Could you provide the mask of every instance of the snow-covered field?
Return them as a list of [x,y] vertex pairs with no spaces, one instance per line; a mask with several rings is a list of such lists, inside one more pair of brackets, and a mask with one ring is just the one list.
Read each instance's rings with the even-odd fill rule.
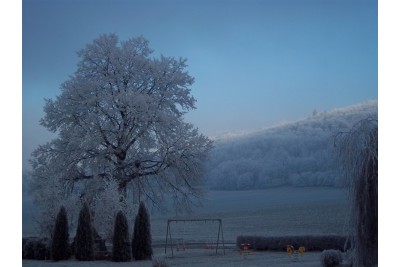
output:
[[[240,266],[252,267],[261,266],[273,266],[284,267],[282,266],[298,267],[302,266],[313,267],[321,266],[319,252],[309,252],[297,257],[291,256],[284,252],[256,252],[250,255],[245,258],[239,254],[236,250],[231,249],[226,251],[226,255],[217,255],[199,250],[187,251],[181,253],[173,258],[166,258],[165,261],[170,266],[212,267],[213,266],[231,267]],[[72,260],[56,262],[47,261],[23,260],[23,266],[30,267],[45,267],[58,266],[79,267],[108,266],[123,267],[127,266],[146,267],[152,267],[152,261],[143,261],[116,263],[108,261],[82,262]],[[157,258],[164,258],[163,251],[157,249],[155,252]]]
[[[195,208],[192,214],[183,217],[190,218],[222,218],[225,243],[227,244],[226,255],[222,255],[222,249],[219,254],[215,256],[215,250],[205,248],[188,249],[184,251],[175,251],[172,259],[170,248],[165,256],[164,247],[166,235],[167,219],[176,219],[174,214],[168,215],[152,214],[151,221],[155,258],[165,258],[169,266],[310,266],[320,266],[320,252],[307,252],[299,258],[292,258],[285,252],[256,252],[244,259],[233,245],[238,235],[280,236],[285,235],[305,235],[336,234],[345,235],[348,216],[348,201],[345,189],[309,187],[305,188],[281,187],[269,189],[246,191],[211,191],[207,193],[202,207]],[[197,222],[193,223],[171,223],[172,238],[174,242],[201,242],[214,245],[218,235],[218,223]],[[128,266],[132,266],[132,262],[124,263],[114,263],[106,261],[86,262],[80,262],[72,260],[59,262],[24,260],[22,266]],[[134,266],[152,266],[150,261],[135,262]]]
[[[194,218],[222,218],[225,243],[235,243],[238,235],[280,236],[285,235],[298,235],[347,234],[346,225],[349,214],[347,193],[345,189],[322,187],[306,187],[302,188],[286,187],[280,187],[262,190],[236,191],[210,191],[206,196],[203,206],[194,210],[193,214],[185,217]],[[194,240],[208,241],[212,237],[216,238],[218,231],[218,224],[200,222],[196,223],[185,223],[171,224],[172,237]],[[167,218],[154,216],[152,220],[152,235],[155,243],[165,243]]]

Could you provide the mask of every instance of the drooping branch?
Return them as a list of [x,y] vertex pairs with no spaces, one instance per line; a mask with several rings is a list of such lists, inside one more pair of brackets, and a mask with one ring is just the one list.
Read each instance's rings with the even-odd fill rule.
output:
[[350,234],[354,251],[354,258],[353,265],[358,266],[375,266],[378,262],[378,123],[376,118],[369,118],[358,122],[348,133],[342,133],[336,137],[336,145],[342,168],[342,175],[348,180],[349,190],[349,194],[352,205],[351,209]]

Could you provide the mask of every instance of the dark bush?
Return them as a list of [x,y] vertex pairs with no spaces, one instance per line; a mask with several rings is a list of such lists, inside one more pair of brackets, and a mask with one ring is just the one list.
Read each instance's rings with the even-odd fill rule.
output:
[[69,258],[70,254],[69,247],[69,239],[68,224],[67,215],[66,211],[64,207],[61,207],[56,219],[51,249],[52,259],[55,261],[61,260]]
[[306,251],[322,251],[328,249],[346,250],[346,236],[328,235],[326,236],[292,236],[272,237],[250,236],[238,236],[236,243],[237,247],[240,248],[240,244],[249,243],[251,249],[260,250],[286,251],[287,245],[293,245],[296,250],[301,246],[305,247]]
[[41,240],[35,244],[34,251],[34,258],[38,260],[45,260],[50,258],[50,250],[48,244],[48,242],[44,242]]
[[[92,226],[92,235],[94,240],[93,243],[94,260],[112,260],[112,253],[108,252],[105,244],[105,240],[101,238],[101,237],[98,233],[93,225]],[[76,236],[70,246],[70,251],[74,252],[75,250],[75,244]]]
[[110,261],[112,260],[112,253],[111,253],[107,251],[95,251],[94,254],[94,258],[95,260]]
[[152,245],[150,224],[149,215],[145,206],[143,202],[140,203],[138,214],[135,219],[133,235],[132,242],[132,255],[135,260],[147,260],[151,259],[153,254],[151,244]]
[[112,260],[116,262],[123,262],[130,261],[131,257],[130,242],[129,243],[128,230],[128,225],[127,220],[125,216],[122,211],[119,211],[116,217],[114,231],[113,243],[112,256]]
[[43,239],[37,238],[30,238],[25,240],[22,252],[23,254],[23,259],[28,259],[45,260],[50,258],[50,249],[48,240],[44,238]]
[[74,244],[75,255],[76,259],[83,261],[90,261],[94,259],[93,236],[91,222],[91,216],[88,204],[86,202],[80,211],[78,225],[75,239]]
[[331,250],[324,250],[321,254],[321,263],[323,267],[334,267],[342,265],[343,260],[341,251],[329,249]]
[[34,244],[32,239],[23,239],[23,243],[22,256],[23,259],[34,259]]
[[25,245],[28,239],[29,238],[22,238],[22,247],[23,249]]

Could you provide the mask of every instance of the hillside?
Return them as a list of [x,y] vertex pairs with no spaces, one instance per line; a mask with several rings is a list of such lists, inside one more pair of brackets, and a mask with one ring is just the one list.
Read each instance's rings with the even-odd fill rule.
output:
[[368,117],[377,118],[378,107],[377,100],[325,112],[316,113],[305,119],[272,127],[252,133],[220,136],[215,139],[215,147],[208,163],[206,175],[209,189],[228,190],[259,189],[285,185],[300,186],[330,186],[339,187],[343,185],[339,175],[334,152],[334,136],[339,132],[348,131],[357,122]]

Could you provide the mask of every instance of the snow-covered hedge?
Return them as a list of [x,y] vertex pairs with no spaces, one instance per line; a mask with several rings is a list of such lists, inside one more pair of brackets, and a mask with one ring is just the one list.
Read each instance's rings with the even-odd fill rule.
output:
[[251,249],[259,250],[282,251],[286,251],[288,245],[292,245],[296,249],[301,246],[305,247],[306,251],[321,251],[329,249],[345,250],[346,240],[345,236],[332,235],[328,235],[316,236],[307,235],[305,236],[286,236],[274,237],[252,236],[238,236],[236,242],[237,247],[240,248],[240,245],[244,243],[250,244]]

